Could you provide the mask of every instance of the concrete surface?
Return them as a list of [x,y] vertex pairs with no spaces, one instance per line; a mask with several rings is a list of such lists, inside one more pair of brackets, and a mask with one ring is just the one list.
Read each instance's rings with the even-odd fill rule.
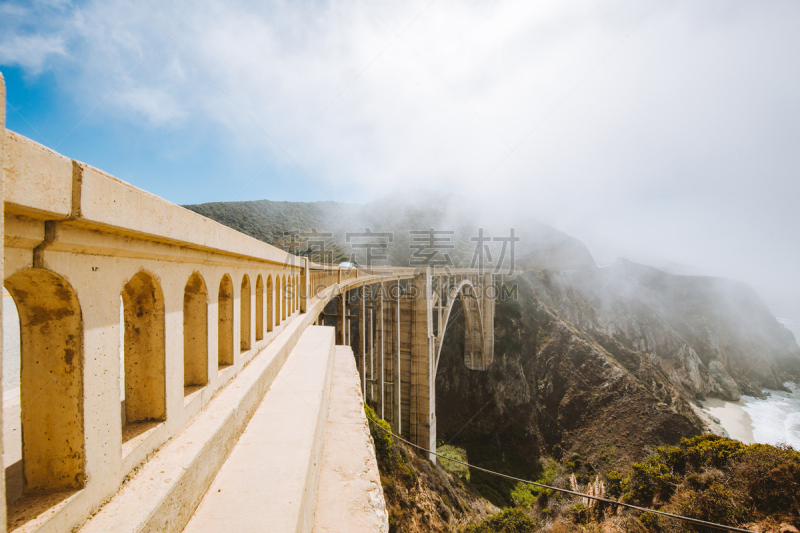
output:
[[258,408],[185,529],[185,533],[204,533],[225,531],[248,532],[306,532],[311,530],[319,479],[320,459],[324,437],[334,348],[334,329],[329,327],[311,326],[305,331]]
[[[182,531],[253,415],[312,319],[313,314],[306,314],[286,323],[276,338],[212,399],[185,430],[171,440],[151,457],[137,467],[119,493],[85,524],[80,533],[139,532],[157,532],[161,533]],[[322,307],[322,301],[311,306],[312,312]]]
[[332,400],[329,404],[313,533],[359,533],[388,532],[388,517],[374,450],[374,444],[369,431],[353,351],[348,347],[336,346],[331,391]]

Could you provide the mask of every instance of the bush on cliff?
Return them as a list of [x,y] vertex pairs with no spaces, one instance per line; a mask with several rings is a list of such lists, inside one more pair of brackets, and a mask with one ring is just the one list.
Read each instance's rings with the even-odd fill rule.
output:
[[[620,483],[624,501],[650,507],[661,507],[675,513],[727,525],[741,524],[749,520],[778,519],[800,524],[800,453],[787,446],[777,447],[760,444],[746,445],[741,442],[714,435],[703,435],[682,440],[678,446],[662,446],[643,462],[632,464],[630,473]],[[654,520],[648,530],[658,530],[659,520]],[[684,526],[688,530],[704,531],[704,527]],[[617,473],[611,473],[611,478],[617,478]]]
[[464,533],[532,533],[536,531],[537,527],[537,523],[520,509],[509,509],[490,517],[477,524],[467,527]]

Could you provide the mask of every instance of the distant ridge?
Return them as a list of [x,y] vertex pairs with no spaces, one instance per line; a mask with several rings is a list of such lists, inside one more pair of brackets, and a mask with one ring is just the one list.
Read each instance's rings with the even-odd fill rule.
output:
[[410,230],[441,230],[454,231],[451,243],[456,247],[448,252],[456,266],[468,266],[474,254],[475,243],[469,239],[478,234],[478,228],[484,228],[485,235],[507,237],[512,227],[520,239],[515,250],[516,269],[555,270],[592,270],[597,267],[587,247],[580,241],[527,215],[511,218],[505,212],[501,223],[497,214],[503,209],[482,209],[473,205],[462,204],[452,197],[439,192],[423,191],[409,191],[399,194],[391,194],[364,205],[332,202],[294,202],[263,200],[236,202],[217,202],[184,206],[184,207],[255,238],[286,249],[290,240],[284,233],[298,230],[306,232],[313,229],[334,234],[325,246],[334,253],[332,258],[337,261],[349,259],[352,249],[346,241],[346,232],[359,232],[367,228],[374,232],[388,232],[393,234],[393,241],[388,250],[390,264],[406,267],[414,249]]

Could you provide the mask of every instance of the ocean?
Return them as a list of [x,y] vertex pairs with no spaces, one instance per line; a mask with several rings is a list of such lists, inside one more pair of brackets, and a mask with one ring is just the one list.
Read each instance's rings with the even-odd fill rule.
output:
[[762,399],[744,395],[738,403],[712,399],[707,401],[707,411],[720,420],[721,424],[731,437],[746,443],[787,444],[800,451],[800,387],[794,383],[788,382],[784,384],[791,392],[764,390],[770,395]]
[[777,318],[777,321],[793,333],[795,338],[796,342],[800,343],[800,319],[786,318]]

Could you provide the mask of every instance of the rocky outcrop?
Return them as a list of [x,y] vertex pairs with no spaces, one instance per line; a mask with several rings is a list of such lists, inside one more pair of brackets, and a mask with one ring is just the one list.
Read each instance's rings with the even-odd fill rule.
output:
[[458,356],[463,347],[463,326],[458,317],[449,325],[436,382],[437,406],[437,437],[446,441],[452,439],[467,450],[470,458],[481,461],[504,454],[523,462],[549,455],[559,459],[578,454],[598,469],[642,458],[648,446],[679,442],[680,438],[701,433],[705,424],[660,366],[647,354],[631,350],[608,335],[588,333],[547,304],[537,293],[538,281],[526,276],[517,279],[520,300],[497,303],[495,361],[487,372],[469,371]]
[[448,328],[436,381],[437,437],[465,448],[471,460],[491,462],[502,456],[504,464],[517,470],[545,455],[568,461],[576,453],[591,469],[602,470],[641,459],[653,447],[708,431],[723,432],[720,426],[699,407],[698,398],[706,395],[733,400],[744,394],[759,394],[762,387],[779,388],[784,379],[796,379],[800,349],[747,286],[723,280],[672,276],[631,264],[612,269],[571,272],[532,271],[516,277],[519,299],[498,302],[495,329],[495,360],[487,372],[471,371],[462,364],[463,318],[455,317]]
[[743,394],[762,395],[762,388],[782,389],[785,381],[800,378],[800,350],[791,332],[777,321],[752,289],[742,283],[717,278],[669,275],[652,268],[621,260],[611,267],[581,272],[547,273],[529,276],[534,284],[536,295],[590,335],[610,337],[630,349],[645,354],[666,373],[671,382],[690,397],[712,396],[735,401]]

